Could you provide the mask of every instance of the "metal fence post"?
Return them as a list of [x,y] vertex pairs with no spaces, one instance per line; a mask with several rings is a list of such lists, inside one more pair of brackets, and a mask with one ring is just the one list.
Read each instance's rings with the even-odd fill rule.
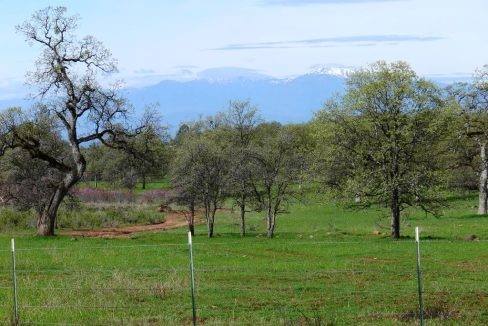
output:
[[423,303],[423,299],[422,292],[423,294],[422,281],[421,269],[420,258],[420,244],[419,229],[417,226],[415,229],[415,237],[417,253],[417,277],[418,285],[419,307],[419,315],[420,325],[423,326],[424,324]]
[[13,297],[13,314],[12,318],[13,325],[18,325],[19,321],[18,301],[17,294],[17,288],[16,267],[15,246],[15,241],[13,237],[11,240],[12,267],[12,275]]
[[190,231],[188,233],[189,257],[190,261],[190,269],[191,287],[191,291],[192,311],[192,321],[194,326],[196,325],[197,318],[196,314],[195,293],[195,288],[194,267],[193,257],[192,244],[192,235]]

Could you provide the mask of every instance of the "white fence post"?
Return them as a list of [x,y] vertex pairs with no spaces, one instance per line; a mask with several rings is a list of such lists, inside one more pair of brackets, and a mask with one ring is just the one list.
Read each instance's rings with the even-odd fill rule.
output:
[[15,246],[15,241],[13,237],[11,240],[12,267],[12,275],[13,297],[13,325],[18,325],[19,321],[18,301],[17,294],[17,288],[16,267]]
[[196,324],[197,318],[196,314],[195,293],[195,288],[194,267],[193,257],[192,242],[192,235],[190,231],[188,233],[189,257],[190,261],[190,269],[191,287],[191,291],[192,311],[192,317],[193,325],[195,326]]
[[419,315],[420,325],[422,326],[424,325],[423,304],[423,298],[422,293],[423,293],[421,272],[420,253],[420,244],[419,229],[417,226],[415,229],[415,240],[417,248],[417,276],[418,286],[419,308]]

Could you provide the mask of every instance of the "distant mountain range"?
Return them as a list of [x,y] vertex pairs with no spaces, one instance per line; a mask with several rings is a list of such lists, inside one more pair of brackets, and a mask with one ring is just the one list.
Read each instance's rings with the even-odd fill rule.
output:
[[155,85],[141,88],[128,89],[125,94],[136,107],[141,107],[149,103],[159,103],[162,115],[174,129],[180,122],[196,119],[200,116],[210,115],[226,109],[230,100],[249,100],[260,109],[263,118],[283,122],[301,122],[310,119],[315,111],[321,108],[324,102],[336,92],[340,92],[344,89],[345,77],[327,74],[312,73],[288,79],[279,79],[259,74],[236,74],[226,70],[224,74],[219,74],[215,71],[205,71],[204,77],[186,81],[164,80]]
[[[195,75],[186,75],[179,80],[167,79],[148,86],[128,88],[124,90],[125,95],[132,103],[138,112],[142,112],[144,105],[158,103],[163,117],[173,131],[183,122],[197,119],[201,116],[208,116],[226,109],[230,100],[249,100],[259,108],[263,118],[284,123],[291,122],[303,122],[309,120],[317,110],[323,106],[324,102],[336,93],[344,91],[346,76],[351,70],[346,67],[330,67],[316,66],[312,72],[291,78],[275,78],[249,69],[235,68],[217,68],[205,70]],[[2,99],[0,103],[0,109],[18,105],[25,106],[29,104],[27,100],[15,99]],[[450,82],[447,77],[439,77],[437,81],[441,84]]]

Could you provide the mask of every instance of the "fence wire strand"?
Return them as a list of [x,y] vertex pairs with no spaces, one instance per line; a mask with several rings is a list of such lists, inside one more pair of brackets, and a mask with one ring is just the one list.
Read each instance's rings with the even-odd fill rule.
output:
[[[106,246],[84,246],[75,249],[92,250],[98,249],[102,250],[125,249],[147,247],[171,247],[178,246],[185,247],[188,245],[184,243],[161,243],[157,244],[122,245]],[[330,245],[353,244],[364,244],[364,241],[294,241],[292,245]],[[18,247],[15,251],[49,251],[53,250],[57,251],[68,250],[72,250],[72,247]],[[215,242],[200,242],[196,241],[192,243],[195,247],[200,246],[205,247],[215,245],[222,245],[243,244],[243,241]],[[277,242],[279,241],[272,242],[266,241],[256,241],[252,242],[245,242],[246,246],[251,245],[264,245],[273,246],[290,245],[285,241]],[[462,243],[469,244],[473,243],[462,239],[456,240],[445,240],[441,239],[437,240],[429,239],[421,239],[423,243]],[[371,241],[372,244],[378,244],[390,246],[411,245],[411,243],[407,241],[384,242],[380,240]],[[488,239],[480,239],[475,242],[488,242]],[[0,252],[9,252],[9,249],[0,249]]]

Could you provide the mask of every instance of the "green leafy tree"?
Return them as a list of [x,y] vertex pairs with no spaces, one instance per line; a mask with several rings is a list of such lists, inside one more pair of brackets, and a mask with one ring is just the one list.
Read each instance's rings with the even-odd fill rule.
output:
[[[458,132],[456,137],[463,142],[457,142],[457,152],[462,163],[467,163],[475,161],[478,166],[476,170],[479,176],[478,186],[479,192],[478,214],[483,215],[488,214],[488,155],[487,151],[488,141],[488,67],[477,72],[473,84],[461,83],[451,86],[448,91],[457,106],[460,118],[457,124],[453,129]],[[472,150],[473,144],[477,148],[476,152]]]
[[205,219],[207,226],[207,233],[209,238],[213,237],[214,233],[215,217],[217,210],[222,204],[225,197],[225,191],[228,165],[227,158],[212,130],[207,130],[205,134],[187,134],[176,152],[171,171],[174,189],[177,193],[175,197],[181,202],[186,202],[192,213],[190,217],[189,224],[190,231],[194,230],[194,210],[197,205],[203,208]]
[[320,161],[327,181],[343,198],[352,199],[364,205],[379,203],[389,207],[391,214],[391,237],[400,238],[400,214],[407,206],[417,206],[428,212],[436,214],[441,202],[437,194],[442,181],[441,165],[442,149],[441,143],[443,132],[446,128],[442,120],[437,120],[441,102],[438,89],[431,83],[417,76],[413,70],[404,62],[397,62],[390,64],[380,61],[351,75],[347,82],[347,91],[343,98],[329,102],[323,110],[318,113],[315,120],[318,140],[323,143]]

